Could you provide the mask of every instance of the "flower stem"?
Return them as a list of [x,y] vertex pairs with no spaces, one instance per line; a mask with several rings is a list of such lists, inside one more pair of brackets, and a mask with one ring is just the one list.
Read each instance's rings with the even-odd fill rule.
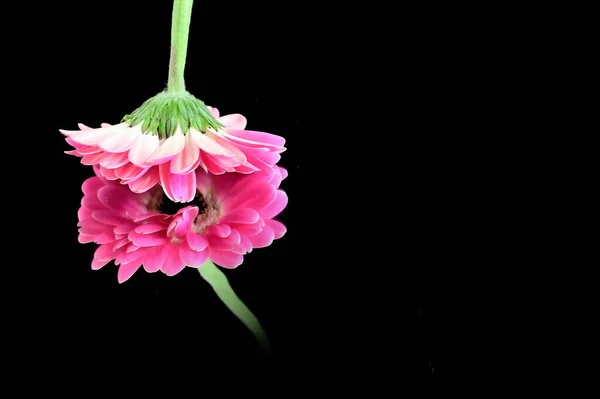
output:
[[222,301],[231,311],[234,315],[238,317],[254,335],[259,344],[265,352],[269,351],[270,344],[266,334],[255,315],[249,309],[239,298],[232,289],[225,275],[216,267],[212,261],[209,260],[198,269],[200,274],[212,287],[215,291],[217,295]]
[[170,93],[185,92],[184,72],[187,52],[188,39],[193,0],[174,0],[172,19],[171,40],[171,47],[169,73],[167,91]]

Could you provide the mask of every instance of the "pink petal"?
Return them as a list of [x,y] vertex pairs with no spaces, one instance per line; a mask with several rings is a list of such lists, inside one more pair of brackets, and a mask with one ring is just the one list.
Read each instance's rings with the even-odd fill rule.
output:
[[196,145],[203,151],[209,154],[223,156],[228,157],[232,157],[236,155],[234,152],[223,146],[218,143],[207,135],[191,128],[189,133],[192,137]]
[[135,177],[145,170],[145,169],[139,167],[133,164],[128,162],[128,163],[114,170],[115,175],[121,179],[126,180],[131,179]]
[[100,165],[105,168],[114,169],[122,166],[128,163],[128,157],[126,152],[120,153],[114,153],[106,152],[103,157],[99,161]]
[[232,210],[238,208],[251,208],[257,210],[262,209],[271,203],[275,199],[277,191],[272,185],[263,183],[252,185],[247,185],[235,195],[232,192],[232,196],[224,199],[222,206]]
[[98,164],[100,160],[104,155],[104,153],[103,152],[99,152],[97,153],[83,156],[80,162],[85,165],[89,166]]
[[114,187],[106,186],[98,190],[97,197],[100,202],[109,209],[113,210],[120,216],[125,216],[128,214],[136,216],[147,212],[146,206],[136,201],[140,198],[135,197],[126,189],[119,187]]
[[91,265],[92,270],[98,270],[110,262],[110,260],[102,261],[95,259],[93,259]]
[[133,230],[135,229],[136,225],[135,223],[128,222],[118,226],[113,230],[115,234],[128,234]]
[[281,175],[281,180],[284,180],[288,175],[288,170],[282,167],[277,167],[278,170]]
[[282,237],[287,231],[287,229],[283,224],[278,221],[274,220],[266,220],[265,222],[266,226],[267,226],[273,230],[274,234],[274,239],[278,239]]
[[145,270],[150,273],[154,273],[161,269],[165,262],[168,254],[168,251],[165,250],[166,247],[155,247],[147,254],[146,254],[142,262]]
[[231,227],[237,231],[243,236],[248,236],[255,235],[259,233],[263,230],[264,224],[266,222],[261,221],[253,224],[238,224]]
[[195,207],[188,207],[183,211],[182,215],[183,217],[181,221],[176,224],[175,229],[175,235],[179,238],[184,238],[187,233],[191,231],[192,224],[197,216],[199,211],[198,207],[194,206]]
[[176,174],[185,174],[191,171],[193,166],[197,164],[200,154],[200,150],[194,141],[191,134],[189,133],[185,135],[185,145],[184,149],[173,158],[170,163],[170,172]]
[[205,263],[208,258],[208,250],[198,252],[191,249],[185,244],[181,244],[179,247],[179,255],[184,264],[188,266],[195,267],[200,267]]
[[165,229],[165,226],[161,224],[151,223],[147,223],[149,224],[144,224],[137,227],[133,230],[137,233],[144,234],[148,234],[163,230]]
[[82,208],[79,208],[77,214],[79,222],[80,223],[85,220],[88,219],[92,219],[93,217],[93,211],[90,209],[84,207],[80,207]]
[[218,224],[212,225],[207,228],[207,232],[208,234],[212,234],[218,237],[222,237],[223,238],[229,236],[231,233],[231,229],[229,225],[224,223],[222,224]]
[[143,247],[148,247],[160,245],[164,244],[168,241],[164,233],[160,232],[148,234],[141,234],[134,230],[129,233],[128,238],[136,245]]
[[194,199],[196,192],[196,174],[193,172],[188,173],[187,175],[179,175],[173,174],[169,172],[169,184],[171,192],[173,196],[173,202],[182,202],[184,203],[192,201]]
[[167,276],[172,276],[178,273],[185,268],[185,265],[181,259],[179,255],[178,245],[170,245],[166,247],[167,252],[167,256],[164,264],[161,269]]
[[263,146],[275,149],[282,149],[285,143],[285,139],[283,137],[272,134],[261,132],[236,129],[228,129],[226,130],[220,130],[219,133],[228,138],[234,140],[234,142],[239,142],[254,146]]
[[146,162],[154,164],[160,164],[165,162],[175,156],[184,149],[185,145],[185,138],[182,132],[178,128],[174,135],[170,137],[163,141],[156,151],[149,156]]
[[206,153],[202,154],[201,153],[201,157],[205,167],[210,173],[215,175],[219,175],[223,174],[229,170],[226,169],[222,166],[210,155]]
[[120,264],[132,262],[134,260],[139,259],[144,256],[151,252],[152,248],[141,248],[128,252],[122,252],[116,257],[115,262],[116,264]]
[[106,128],[102,128],[90,130],[80,131],[69,131],[61,130],[59,131],[73,140],[81,144],[93,146],[97,145],[99,142],[116,134],[118,135],[122,130],[128,129],[127,125],[125,123],[117,125]]
[[107,263],[111,260],[114,259],[114,254],[113,247],[112,243],[110,244],[104,244],[99,246],[96,250],[94,254],[94,259],[98,260],[99,261],[106,261]]
[[78,236],[78,242],[82,244],[94,242],[95,238],[96,237],[80,233]]
[[100,188],[104,187],[104,183],[97,177],[91,177],[84,181],[82,185],[82,190],[85,195],[92,195],[96,193]]
[[287,206],[288,202],[288,198],[286,193],[280,190],[277,190],[275,198],[270,204],[260,211],[260,214],[263,219],[270,219],[276,216]]
[[129,161],[138,166],[147,166],[149,165],[146,161],[158,148],[160,144],[160,140],[157,135],[149,134],[141,134],[136,140],[128,154]]
[[102,233],[91,235],[85,234],[81,234],[80,232],[78,239],[80,243],[86,243],[93,242],[99,244],[105,244],[110,243],[114,241],[114,235],[106,232],[102,232]]
[[127,220],[114,214],[113,212],[106,210],[100,211],[94,211],[92,215],[93,219],[99,222],[113,226],[118,226],[122,224],[127,223]]
[[231,234],[225,238],[221,238],[216,236],[209,236],[209,246],[211,249],[227,251],[233,250],[236,246],[240,243],[241,237],[237,230],[232,230]]
[[165,194],[171,201],[175,201],[173,193],[171,189],[169,181],[170,175],[170,168],[168,164],[160,164],[159,167],[159,171],[160,183],[163,188]]
[[126,281],[141,267],[141,262],[140,258],[135,260],[128,263],[124,263],[119,266],[118,273],[117,278],[118,276],[118,283],[122,283]]
[[116,242],[113,248],[113,251],[116,251],[121,248],[130,243],[129,239],[126,237],[125,237],[116,241]]
[[150,212],[145,214],[144,214],[134,218],[134,222],[138,223],[139,222],[150,219],[155,218],[155,221],[163,221],[169,218],[170,217],[159,212]]
[[101,167],[100,170],[100,174],[105,178],[108,180],[117,180],[118,178],[115,174],[113,170]]
[[95,146],[85,146],[77,149],[78,154],[82,156],[96,154],[100,153],[105,154],[106,152],[99,148]]
[[140,247],[132,243],[130,243],[127,247],[125,252],[128,253],[130,253],[138,250]]
[[128,181],[128,185],[132,192],[137,193],[143,193],[147,191],[156,185],[160,181],[158,168],[153,167],[144,174],[139,178],[132,180]]
[[247,208],[239,208],[233,210],[222,217],[220,220],[221,223],[235,223],[252,224],[258,221],[260,217],[258,213],[255,210]]
[[92,235],[98,235],[103,233],[110,234],[112,231],[112,227],[98,222],[92,219],[93,220],[87,220],[79,229],[80,234]]
[[213,117],[218,118],[219,118],[220,114],[218,109],[210,106],[207,106],[207,107],[213,116]]
[[140,126],[134,126],[136,127],[127,128],[102,139],[98,144],[98,146],[106,151],[117,153],[125,152],[131,148],[133,144],[136,140],[142,133]]
[[230,129],[238,129],[242,130],[246,128],[247,122],[246,118],[240,114],[229,114],[224,116],[217,119],[225,128]]
[[261,232],[255,235],[249,236],[248,237],[252,244],[254,248],[261,248],[269,246],[273,242],[274,238],[274,232],[266,225]]
[[196,251],[203,251],[208,245],[208,241],[205,237],[190,231],[190,232],[187,233],[186,238],[187,243],[190,248]]
[[210,259],[215,263],[220,266],[231,269],[236,267],[242,264],[243,260],[243,256],[229,251],[222,251],[210,248],[209,255]]

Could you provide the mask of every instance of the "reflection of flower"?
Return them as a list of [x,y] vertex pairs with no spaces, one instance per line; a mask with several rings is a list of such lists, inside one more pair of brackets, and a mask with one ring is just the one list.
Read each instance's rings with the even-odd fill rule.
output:
[[211,175],[200,169],[194,172],[195,189],[184,195],[195,199],[186,206],[169,201],[164,192],[169,198],[174,196],[173,189],[180,191],[180,187],[166,186],[164,190],[159,186],[142,193],[133,193],[127,187],[104,178],[95,165],[96,177],[87,178],[82,187],[84,195],[78,214],[79,222],[79,241],[83,243],[94,242],[100,245],[95,252],[91,267],[96,270],[113,260],[119,266],[118,281],[123,282],[130,278],[142,265],[147,272],[161,271],[170,276],[179,273],[185,266],[200,267],[209,259],[224,268],[235,268],[243,262],[243,255],[255,248],[266,247],[286,233],[285,226],[272,218],[278,215],[287,205],[287,196],[282,190],[278,190],[281,180],[288,176],[284,168],[274,167],[272,175],[260,173],[246,175],[234,173]]
[[188,202],[194,199],[196,183],[196,173],[191,173],[199,167],[212,174],[219,175],[229,171],[247,174],[257,171],[265,172],[271,179],[276,170],[275,166],[284,150],[285,141],[282,137],[267,133],[244,130],[246,126],[246,119],[240,114],[227,115],[220,117],[217,109],[209,107],[211,113],[223,127],[219,129],[207,127],[203,133],[191,126],[184,134],[179,126],[168,138],[160,138],[157,132],[143,132],[141,123],[131,126],[126,122],[112,126],[104,123],[101,128],[93,129],[80,124],[78,132],[61,130],[69,144],[76,149],[66,153],[81,157],[83,165],[99,165],[99,175],[109,180],[121,180],[121,184],[127,184],[133,192],[140,193],[146,192],[160,182],[170,200],[178,202]]

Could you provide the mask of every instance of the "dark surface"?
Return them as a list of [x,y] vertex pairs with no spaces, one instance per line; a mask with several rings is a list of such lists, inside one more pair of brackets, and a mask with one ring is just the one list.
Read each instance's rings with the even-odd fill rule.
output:
[[[148,378],[158,369],[169,375],[182,367],[189,371],[223,362],[246,368],[252,364],[272,365],[279,374],[309,365],[314,375],[328,375],[333,369],[359,374],[382,371],[380,376],[417,375],[429,382],[448,367],[444,357],[446,319],[440,301],[445,288],[438,272],[449,265],[447,258],[457,251],[447,239],[461,234],[450,226],[460,218],[453,213],[456,191],[455,160],[448,153],[451,140],[441,127],[454,118],[442,104],[449,102],[449,72],[437,66],[446,46],[422,25],[412,39],[369,48],[355,28],[358,20],[313,11],[312,5],[285,6],[260,3],[195,2],[186,69],[187,90],[223,113],[242,113],[249,121],[248,128],[283,135],[288,142],[280,164],[290,172],[282,186],[291,200],[280,218],[289,232],[270,247],[252,252],[238,269],[225,271],[235,291],[260,319],[273,342],[274,355],[262,360],[249,331],[225,308],[195,270],[188,268],[175,277],[139,271],[123,285],[116,281],[117,268],[111,264],[96,272],[89,269],[95,245],[77,243],[77,211],[82,195],[80,186],[93,171],[62,151],[70,149],[57,129],[76,129],[78,121],[94,128],[103,122],[115,123],[165,87],[168,69],[171,1],[150,6],[144,1],[104,2],[42,5],[31,29],[38,33],[27,63],[19,70],[27,75],[29,97],[47,105],[32,118],[26,108],[19,107],[28,132],[20,132],[41,164],[30,166],[35,189],[14,174],[30,219],[26,227],[16,221],[19,231],[35,230],[35,243],[15,240],[19,246],[15,301],[21,305],[14,313],[26,366],[52,371],[56,359],[63,359],[68,374],[140,373]],[[347,19],[343,28],[333,28],[332,22]],[[396,37],[392,27],[383,36]],[[392,50],[398,57],[384,58]]]

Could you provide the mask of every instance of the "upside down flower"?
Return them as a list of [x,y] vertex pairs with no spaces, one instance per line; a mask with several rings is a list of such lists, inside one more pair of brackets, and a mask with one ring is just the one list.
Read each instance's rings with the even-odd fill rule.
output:
[[196,186],[192,196],[196,199],[185,206],[171,202],[159,186],[140,194],[131,192],[127,187],[104,178],[95,167],[96,175],[83,182],[82,190],[84,194],[78,214],[79,222],[79,242],[84,243],[93,242],[100,245],[95,252],[91,267],[97,271],[111,261],[118,265],[118,282],[127,281],[141,266],[149,273],[160,271],[170,276],[177,274],[187,266],[198,268],[209,259],[225,268],[235,268],[243,262],[243,255],[255,248],[266,247],[286,233],[286,226],[273,219],[286,207],[288,199],[284,191],[278,190],[280,182],[288,175],[284,168],[277,167],[272,177],[264,174],[243,175],[239,174],[212,175],[200,170],[194,171]]
[[[190,202],[196,185],[194,170],[200,167],[205,171],[217,175],[229,172],[248,174],[260,171],[272,176],[281,153],[285,150],[283,138],[274,134],[245,130],[247,119],[238,113],[220,117],[218,109],[205,106],[188,92],[173,94],[161,93],[149,100],[131,115],[125,117],[125,122],[112,126],[104,123],[101,128],[93,129],[81,124],[77,131],[59,130],[66,136],[66,140],[74,149],[65,153],[80,157],[84,165],[99,165],[99,174],[109,180],[119,180],[137,194],[146,192],[160,182],[165,187],[170,200],[177,202]],[[176,114],[161,125],[160,115],[169,115]]]
[[234,293],[225,276],[215,264],[225,268],[235,268],[243,262],[244,256],[255,248],[264,248],[285,234],[286,227],[274,219],[287,205],[287,195],[278,187],[288,172],[277,165],[286,142],[281,136],[246,129],[246,119],[238,114],[221,116],[216,108],[208,107],[186,90],[183,75],[193,0],[174,0],[171,37],[171,53],[167,89],[147,101],[115,126],[104,124],[95,129],[82,125],[75,131],[60,130],[74,149],[66,153],[80,157],[83,164],[93,166],[95,175],[84,182],[82,188],[84,194],[78,214],[79,242],[98,244],[92,263],[92,269],[100,269],[112,261],[118,266],[117,278],[120,283],[127,281],[140,267],[151,273],[159,271],[169,276],[176,275],[187,266],[197,269],[223,302],[252,332],[263,349],[268,350],[269,340],[257,319]]

